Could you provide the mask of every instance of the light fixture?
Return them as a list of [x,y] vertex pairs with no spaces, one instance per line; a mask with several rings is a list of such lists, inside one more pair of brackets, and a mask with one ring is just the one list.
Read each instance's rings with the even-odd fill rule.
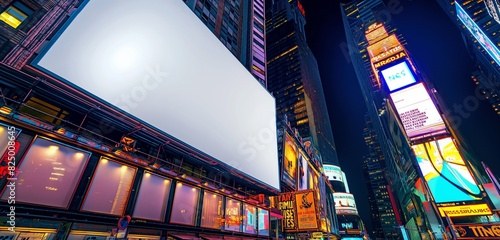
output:
[[6,105],[5,105],[1,107],[0,108],[0,113],[4,114],[5,115],[10,115],[12,111],[12,108],[11,108]]
[[186,178],[187,176],[184,172],[181,176],[181,178]]
[[201,185],[206,186],[208,186],[209,185],[207,181],[203,181],[201,184]]

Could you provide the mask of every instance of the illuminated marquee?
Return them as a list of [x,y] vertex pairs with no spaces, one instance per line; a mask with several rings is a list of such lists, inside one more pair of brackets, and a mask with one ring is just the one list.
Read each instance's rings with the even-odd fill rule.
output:
[[374,63],[374,67],[377,68],[381,67],[395,61],[399,59],[401,59],[406,56],[406,53],[404,52],[400,52],[386,59],[376,63]]
[[470,238],[477,239],[498,239],[500,236],[500,224],[484,224],[478,225],[480,224],[476,224],[472,225],[454,225],[455,228],[458,234],[458,239],[472,239]]
[[372,58],[385,52],[389,49],[402,45],[394,34],[393,34],[367,47],[367,51],[370,57],[371,58]]
[[442,217],[448,216],[449,217],[455,217],[472,216],[491,215],[492,211],[491,210],[487,204],[476,204],[474,205],[453,206],[447,207],[440,207],[438,208],[440,213]]
[[283,225],[285,229],[295,229],[296,227],[296,222],[295,203],[294,205],[295,200],[294,193],[284,193],[279,196],[278,199],[279,202],[278,205],[279,210],[282,212],[283,216]]
[[392,48],[380,54],[375,56],[372,58],[372,62],[377,62],[402,51],[404,50],[402,46],[400,45],[397,46]]

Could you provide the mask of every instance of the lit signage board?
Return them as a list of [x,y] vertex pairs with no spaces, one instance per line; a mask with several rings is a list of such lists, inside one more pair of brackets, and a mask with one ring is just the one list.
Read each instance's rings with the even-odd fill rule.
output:
[[390,95],[407,135],[411,139],[415,139],[415,137],[441,134],[446,132],[446,127],[434,103],[431,99],[426,89],[422,83],[420,83],[392,93]]
[[278,201],[278,207],[281,212],[282,212],[283,216],[283,227],[286,229],[296,229],[296,221],[295,200],[295,193],[283,193],[277,197]]
[[402,62],[381,71],[381,73],[384,79],[386,84],[391,92],[414,83],[416,82],[416,80],[406,61]]
[[484,0],[485,5],[489,15],[498,23],[500,23],[500,19],[499,14],[500,11],[499,4],[498,0]]
[[499,239],[500,235],[500,224],[458,224],[453,226],[456,230],[458,237],[457,239]]
[[367,47],[367,51],[370,57],[372,62],[377,62],[395,54],[403,50],[403,48],[401,44],[397,38],[396,35],[393,34]]
[[421,172],[427,183],[436,203],[462,202],[467,201],[481,200],[481,192],[476,181],[470,172],[459,152],[455,144],[450,137],[445,138],[412,146],[414,152]]
[[497,47],[481,29],[471,18],[460,5],[461,4],[456,3],[455,6],[456,6],[457,16],[480,44],[484,49],[493,59],[500,66],[500,51]]
[[298,181],[298,190],[304,190],[308,189],[308,177],[309,169],[308,171],[309,163],[309,162],[302,151],[299,151],[299,162]]
[[456,206],[442,207],[438,207],[441,217],[446,217],[444,216],[453,217],[473,216],[490,215],[493,213],[487,204],[483,203],[484,204],[464,205]]
[[[149,0],[146,5],[140,1],[103,0],[86,0],[67,23],[33,63],[37,68],[56,77],[88,95],[128,114],[161,132],[167,134],[215,160],[233,167],[247,176],[276,189],[280,189],[276,128],[275,100],[271,95],[228,50],[182,1]],[[147,18],[147,22],[138,20],[138,15]]]
[[295,199],[297,215],[297,225],[299,230],[314,229],[318,229],[318,221],[316,207],[316,200],[314,197],[314,191],[302,191],[296,193]]
[[355,200],[353,195],[349,193],[340,193],[336,192],[334,193],[333,194],[334,201],[335,203],[335,207],[337,214],[357,214],[358,212],[356,205]]
[[323,165],[324,173],[330,182],[331,181],[339,181],[343,182],[343,177],[342,172],[340,167],[334,165],[324,164]]
[[287,133],[285,133],[284,141],[283,160],[283,175],[282,173],[283,181],[291,187],[295,189],[298,170],[297,164],[299,155],[298,157],[299,152],[297,148],[297,145],[293,138]]

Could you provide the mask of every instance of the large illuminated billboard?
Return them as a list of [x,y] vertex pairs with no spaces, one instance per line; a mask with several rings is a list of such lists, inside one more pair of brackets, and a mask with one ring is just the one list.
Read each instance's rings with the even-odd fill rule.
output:
[[286,183],[291,187],[295,189],[296,183],[296,179],[298,175],[298,170],[299,170],[297,166],[299,158],[299,153],[297,145],[293,138],[287,133],[285,133],[284,141],[283,160],[282,174],[283,180]]
[[380,71],[387,86],[390,92],[401,88],[407,86],[416,82],[416,80],[406,61],[401,62],[396,64],[388,68],[384,69]]
[[358,212],[356,205],[355,200],[353,195],[349,193],[343,193],[335,192],[333,194],[335,205],[335,207],[337,214],[357,214]]
[[435,135],[445,133],[446,131],[446,127],[434,103],[431,99],[427,91],[422,83],[417,84],[390,94],[392,100],[408,137],[411,139],[415,139],[418,137]]
[[450,137],[445,138],[412,146],[414,152],[416,156],[419,167],[427,183],[436,203],[443,203],[481,200],[481,192],[474,178],[471,174],[454,143]]
[[93,97],[103,101],[156,129],[223,163],[228,165],[257,180],[276,189],[280,189],[275,119],[275,100],[248,71],[188,8],[183,1],[152,0],[147,2],[111,0],[102,1],[86,0],[78,10],[33,63],[36,67]]
[[455,6],[456,6],[457,16],[480,44],[484,49],[493,59],[500,66],[500,51],[497,47],[482,30],[471,18],[460,5],[461,4],[456,3]]

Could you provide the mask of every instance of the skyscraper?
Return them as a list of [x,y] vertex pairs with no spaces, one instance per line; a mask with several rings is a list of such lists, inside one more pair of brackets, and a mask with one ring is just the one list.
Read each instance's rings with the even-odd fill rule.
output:
[[397,230],[393,227],[398,225],[395,215],[396,208],[395,210],[391,203],[387,188],[388,184],[386,174],[386,164],[384,154],[382,153],[378,138],[373,125],[373,121],[366,114],[365,117],[366,125],[363,131],[363,135],[368,149],[368,155],[364,158],[362,167],[366,185],[368,190],[368,200],[371,212],[372,234],[377,238],[391,238],[397,236]]
[[457,1],[437,0],[439,4],[461,31],[465,45],[472,59],[476,63],[477,70],[471,74],[474,81],[477,85],[476,94],[480,98],[482,96],[489,101],[494,111],[500,114],[500,52],[499,48],[500,38],[500,15],[499,2],[493,0],[475,1],[465,1],[461,0]]
[[240,61],[254,76],[262,85],[267,86],[266,75],[265,24],[264,15],[265,17],[264,0],[251,0],[247,1],[235,0],[183,0],[188,6],[200,19]]
[[282,119],[286,117],[293,127],[297,129],[302,138],[310,141],[318,149],[324,163],[330,163],[338,165],[337,155],[319,72],[316,60],[306,42],[304,26],[305,22],[305,13],[300,2],[296,0],[290,1],[282,0],[266,1],[266,24],[267,46],[268,88],[276,98],[277,112],[277,118]]

